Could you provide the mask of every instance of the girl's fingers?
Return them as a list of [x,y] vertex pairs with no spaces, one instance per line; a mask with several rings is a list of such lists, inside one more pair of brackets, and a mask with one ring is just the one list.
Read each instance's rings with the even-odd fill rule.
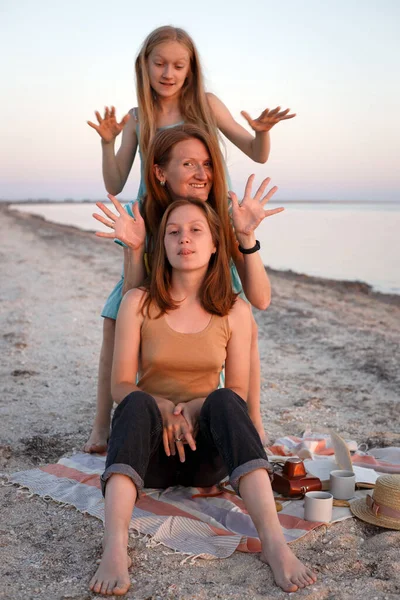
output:
[[268,108],[264,110],[261,114],[259,118],[259,119],[263,119],[264,117],[268,116],[268,115],[270,111],[270,109]]
[[115,239],[115,232],[111,233],[101,232],[95,232],[95,235],[99,237],[107,238],[111,239]]
[[186,434],[185,432],[185,438],[191,450],[195,451],[196,449],[196,444],[194,439],[191,433],[187,432]]
[[229,190],[228,194],[231,200],[232,206],[233,210],[234,209],[238,208],[239,204],[239,202],[237,196],[234,192],[230,191]]
[[120,216],[124,213],[126,213],[121,204],[117,199],[117,198],[110,194],[107,194],[107,196],[111,201],[116,209]]
[[170,455],[175,456],[176,453],[175,438],[174,430],[172,426],[168,427],[168,442],[170,451]]
[[279,189],[277,188],[279,187],[275,186],[271,188],[265,196],[260,202],[261,206],[264,206],[271,198],[276,192]]
[[163,432],[163,444],[165,452],[168,457],[171,455],[170,451],[168,433],[167,431],[164,427]]
[[144,220],[140,212],[139,202],[135,202],[132,206],[132,211],[136,222],[137,221],[139,222]]
[[103,211],[105,215],[109,217],[111,220],[111,221],[115,222],[117,215],[116,215],[102,203],[100,202],[96,203],[96,205],[99,209]]
[[103,121],[103,119],[98,111],[95,111],[95,115],[100,125]]
[[248,112],[242,111],[241,110],[241,115],[245,118],[249,125],[251,125],[252,121],[253,121],[251,117]]
[[176,444],[176,448],[177,448],[180,461],[181,462],[185,462],[185,453],[184,446],[182,441],[177,441]]
[[104,217],[101,215],[96,214],[98,213],[93,213],[93,218],[102,223],[106,226],[113,229],[115,224],[113,222],[109,221]]
[[251,174],[248,179],[246,184],[245,191],[245,197],[249,195],[249,196],[251,195],[252,187],[255,176],[254,174]]
[[91,121],[87,121],[87,124],[91,127],[95,129],[97,131],[99,131],[99,126],[92,122]]
[[268,178],[264,179],[261,184],[256,193],[254,197],[255,200],[259,201],[263,194],[266,188],[270,181],[270,180],[269,176]]
[[265,211],[264,210],[265,216],[265,218],[281,212],[284,211],[284,207],[280,207],[278,208],[269,210]]
[[275,109],[271,110],[269,114],[270,116],[274,116],[278,114],[281,108],[280,106],[277,106]]
[[282,119],[280,120],[285,120],[293,118],[296,116],[296,113],[292,113],[294,114],[290,114],[280,118]]

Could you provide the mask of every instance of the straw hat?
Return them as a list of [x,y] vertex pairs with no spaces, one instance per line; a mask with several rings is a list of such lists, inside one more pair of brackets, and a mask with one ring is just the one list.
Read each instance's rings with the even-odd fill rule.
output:
[[353,501],[349,506],[354,515],[366,522],[386,528],[400,530],[400,475],[382,475],[376,481],[375,487],[372,494],[362,499]]

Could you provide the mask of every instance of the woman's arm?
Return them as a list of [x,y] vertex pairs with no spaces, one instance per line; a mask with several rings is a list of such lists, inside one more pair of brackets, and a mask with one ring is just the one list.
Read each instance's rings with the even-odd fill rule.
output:
[[[102,166],[104,183],[107,190],[110,194],[116,195],[120,193],[124,187],[131,169],[135,156],[138,143],[136,131],[136,120],[133,113],[133,109],[118,123],[115,116],[115,107],[110,108],[106,107],[103,119],[97,111],[95,112],[99,125],[88,121],[88,124],[98,132],[101,138],[102,154]],[[116,155],[115,153],[115,140],[121,131],[123,131],[121,145]]]
[[117,215],[102,203],[96,203],[97,207],[105,214],[107,218],[94,212],[93,217],[113,231],[109,233],[103,232],[96,232],[96,236],[112,239],[117,239],[124,244],[124,275],[123,294],[132,289],[141,285],[145,279],[144,254],[146,233],[144,220],[141,215],[138,202],[134,202],[132,206],[132,216],[123,207],[115,197],[110,194],[108,196],[117,211]]
[[[260,310],[266,310],[270,304],[271,298],[271,287],[269,278],[259,252],[247,255],[243,255],[237,248],[233,259],[240,278],[245,296],[254,307]],[[250,248],[254,246],[256,242],[255,235],[249,237],[246,241],[239,239],[239,244],[245,248]]]
[[289,109],[280,112],[280,106],[273,110],[265,109],[258,119],[253,120],[248,113],[242,111],[242,115],[247,121],[255,133],[254,137],[238,123],[234,119],[228,109],[218,97],[211,93],[207,93],[208,102],[216,120],[218,128],[231,142],[250,158],[256,162],[261,163],[267,162],[270,151],[270,140],[269,131],[275,124],[282,120],[293,118],[295,114],[289,114]]
[[[256,243],[255,230],[263,219],[283,211],[282,207],[265,211],[265,205],[277,190],[276,185],[264,196],[265,189],[270,182],[270,178],[265,179],[262,183],[254,197],[252,195],[252,184],[254,180],[254,174],[248,179],[243,200],[240,205],[235,193],[230,192],[232,203],[232,218],[236,236],[240,246],[244,249],[252,249]],[[271,289],[270,282],[260,255],[259,251],[249,254],[242,254],[237,247],[233,258],[240,277],[245,295],[253,306],[264,311],[269,306],[271,297]]]
[[234,390],[242,399],[247,400],[249,384],[250,364],[251,332],[251,315],[249,306],[243,299],[238,298],[229,314],[229,322],[231,333],[227,348],[227,355],[225,363],[225,387]]
[[138,370],[139,361],[140,339],[141,327],[143,320],[140,308],[143,300],[145,292],[139,289],[135,289],[128,292],[124,297],[121,303],[116,324],[114,350],[111,383],[111,393],[113,399],[118,405],[129,393],[140,390],[136,385],[136,378]]

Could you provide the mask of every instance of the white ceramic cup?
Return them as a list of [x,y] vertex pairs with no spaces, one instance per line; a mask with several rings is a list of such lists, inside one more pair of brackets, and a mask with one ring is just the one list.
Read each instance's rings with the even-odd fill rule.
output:
[[316,491],[315,491],[305,493],[304,504],[304,517],[306,521],[325,522],[330,522],[332,517],[333,496],[330,492]]
[[346,470],[335,470],[330,473],[330,490],[332,494],[335,499],[346,500],[353,498],[355,494],[355,476],[354,472]]

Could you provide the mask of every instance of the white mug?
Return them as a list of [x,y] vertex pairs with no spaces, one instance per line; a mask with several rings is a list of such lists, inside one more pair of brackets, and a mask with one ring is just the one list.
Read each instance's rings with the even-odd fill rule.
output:
[[304,504],[304,517],[306,521],[325,522],[330,522],[332,517],[333,496],[329,492],[317,491],[314,491],[305,493]]
[[335,499],[346,500],[353,498],[355,494],[355,475],[353,471],[343,470],[335,470],[330,473],[330,490],[332,494]]

